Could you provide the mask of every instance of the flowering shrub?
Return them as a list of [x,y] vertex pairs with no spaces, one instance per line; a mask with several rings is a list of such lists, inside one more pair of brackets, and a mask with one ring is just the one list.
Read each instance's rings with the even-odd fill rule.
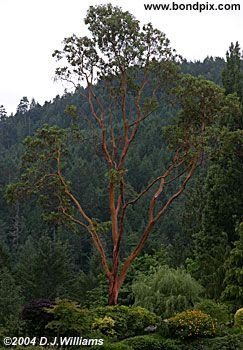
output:
[[237,310],[234,317],[235,323],[236,326],[242,328],[243,330],[243,308],[241,308]]
[[171,317],[168,321],[170,332],[174,335],[184,338],[209,337],[214,336],[216,331],[214,322],[212,318],[208,315],[198,310],[189,310],[177,314],[173,317]]

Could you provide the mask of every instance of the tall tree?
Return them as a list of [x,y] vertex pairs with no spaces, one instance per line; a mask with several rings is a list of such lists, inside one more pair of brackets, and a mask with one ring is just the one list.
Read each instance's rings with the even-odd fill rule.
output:
[[14,278],[10,271],[6,268],[1,268],[0,271],[0,311],[1,309],[0,318],[0,326],[7,327],[15,325],[15,332],[16,330],[16,325],[21,309],[23,302],[21,295],[21,291]]
[[227,64],[222,73],[222,80],[224,88],[225,88],[226,94],[235,93],[236,93],[239,98],[240,98],[241,102],[243,102],[243,84],[242,61],[242,55],[240,46],[238,41],[234,44],[235,43],[231,43],[229,49],[226,53],[226,60]]
[[30,110],[35,108],[37,105],[37,104],[34,98],[33,97],[30,103],[29,108]]
[[29,130],[28,131],[28,134],[30,134],[30,116],[27,112],[29,111],[30,106],[28,98],[25,95],[20,101],[19,106],[18,104],[16,114],[20,116],[24,119],[24,123],[25,129]]
[[22,115],[26,113],[28,111],[29,107],[29,101],[27,97],[25,95],[20,101],[17,107],[17,112],[15,113],[19,114],[23,114]]
[[[169,42],[163,33],[153,28],[151,24],[141,27],[131,14],[109,4],[104,6],[90,7],[85,20],[91,33],[90,37],[78,37],[74,35],[64,40],[64,49],[54,53],[58,60],[64,61],[66,65],[57,69],[56,74],[63,80],[75,83],[83,82],[87,85],[85,92],[81,92],[81,104],[88,103],[89,109],[88,113],[99,138],[100,152],[106,165],[107,196],[109,216],[105,223],[87,210],[73,190],[65,175],[63,159],[65,155],[68,137],[66,132],[55,127],[46,127],[37,131],[35,136],[26,140],[25,169],[21,182],[8,187],[8,198],[13,198],[44,191],[45,195],[52,195],[59,211],[66,220],[70,220],[89,232],[95,246],[100,254],[105,273],[109,283],[109,294],[108,301],[110,305],[117,303],[119,292],[131,264],[141,251],[154,227],[170,206],[183,192],[202,159],[208,128],[223,115],[238,112],[238,105],[234,98],[224,96],[222,89],[202,78],[194,78],[186,75],[179,77],[175,68],[176,57],[169,46]],[[175,86],[176,78],[180,84],[176,88],[177,104],[181,107],[179,117],[173,126],[167,128],[166,132],[171,149],[171,158],[158,173],[146,186],[136,192],[129,190],[126,174],[128,154],[132,154],[135,139],[139,137],[143,121],[158,108],[158,99],[161,100],[167,86]],[[129,209],[137,204],[143,198],[147,198],[147,209],[139,240],[122,263],[121,252],[122,242],[126,237],[127,222]],[[108,229],[111,233],[112,253],[106,251],[101,234]]]
[[0,121],[5,121],[7,116],[7,113],[3,105],[0,105]]
[[52,241],[47,235],[42,235],[36,243],[32,238],[28,239],[20,251],[19,260],[16,269],[16,274],[22,288],[24,297],[26,301],[29,301],[36,298],[49,298],[54,299],[57,297],[68,297],[68,290],[71,290],[71,285],[73,282],[73,264],[70,250],[67,244],[60,240]]
[[237,227],[238,238],[234,244],[234,248],[230,252],[229,256],[225,263],[226,272],[225,276],[224,283],[225,288],[222,295],[223,299],[233,302],[235,306],[241,307],[243,302],[243,272],[242,274],[243,268],[243,221]]
[[[243,164],[242,151],[242,105],[241,107],[241,113],[232,114],[220,119],[220,124],[224,134],[223,139],[223,146],[220,153],[216,153],[209,167],[204,188],[206,193],[204,201],[204,206],[202,210],[202,223],[201,230],[195,234],[194,238],[195,248],[195,260],[197,268],[195,272],[197,277],[206,288],[207,297],[219,298],[223,290],[223,282],[225,275],[224,261],[227,259],[229,252],[236,238],[235,233],[235,229],[236,223],[240,221],[243,209],[243,201],[242,197],[243,187],[242,168]],[[234,46],[232,43],[226,55],[227,61],[223,74],[223,83],[226,95],[234,92],[242,102],[242,93],[243,79],[241,61],[240,48],[238,42]]]

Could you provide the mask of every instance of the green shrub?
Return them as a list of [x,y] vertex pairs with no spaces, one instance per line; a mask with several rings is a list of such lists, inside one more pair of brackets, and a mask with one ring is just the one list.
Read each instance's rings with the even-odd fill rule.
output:
[[97,330],[102,333],[108,336],[115,336],[115,329],[114,331],[115,322],[111,317],[107,316],[106,316],[102,318],[95,318],[94,322],[92,324],[92,328],[95,330]]
[[24,334],[24,327],[25,325],[23,321],[19,318],[15,317],[12,315],[11,315],[8,320],[8,321],[4,326],[0,324],[0,346],[2,343],[2,341],[4,337],[8,337],[21,336]]
[[7,350],[5,349],[14,350],[12,349],[21,350],[28,350],[26,349],[31,350],[53,350],[53,348],[44,347],[40,346],[17,346],[15,347],[0,347],[0,350]]
[[157,330],[156,331],[160,336],[164,338],[168,338],[170,335],[170,331],[169,327],[168,320],[162,320]]
[[156,335],[145,335],[143,336],[138,336],[131,338],[126,339],[122,341],[122,343],[130,346],[134,350],[178,350],[178,343],[172,340],[162,338]]
[[[243,338],[243,334],[237,334],[239,335],[234,335],[222,337],[218,337],[213,339],[204,339],[181,343],[173,340],[160,338],[155,336],[150,335],[143,336],[139,336],[132,338],[127,339],[117,343],[109,343],[105,342],[105,344],[101,346],[93,346],[88,348],[93,350],[158,350],[203,350],[242,350]],[[23,347],[22,346],[15,348],[18,350],[51,350],[47,347],[33,346]],[[6,350],[6,347],[0,347],[0,350]]]
[[64,335],[73,336],[81,334],[89,335],[94,334],[102,335],[106,338],[119,339],[123,339],[129,337],[146,333],[144,329],[149,326],[157,326],[160,322],[160,318],[153,313],[140,307],[114,306],[109,306],[90,309],[82,309],[76,302],[65,300],[57,300],[55,305],[48,311],[54,318],[51,322],[49,322],[47,327],[59,335]]
[[237,310],[234,317],[235,325],[236,326],[243,329],[243,308],[241,308]]
[[228,305],[227,305],[223,303],[217,303],[212,300],[203,300],[196,304],[194,309],[199,310],[209,315],[220,324],[228,324],[230,323],[232,318]]
[[61,335],[73,336],[82,334],[88,335],[91,330],[92,326],[92,319],[90,318],[90,314],[89,310],[81,309],[77,303],[73,301],[65,300],[57,300],[55,305],[51,309],[47,309],[48,313],[52,314],[55,319],[48,323],[47,328],[52,329],[56,334]]
[[168,320],[169,328],[171,334],[184,338],[208,337],[211,337],[215,335],[216,329],[213,319],[208,315],[198,310],[188,310],[178,314]]
[[133,348],[128,345],[124,344],[120,342],[118,343],[105,343],[104,345],[100,346],[92,347],[92,349],[103,350],[133,350]]
[[222,337],[218,337],[207,341],[207,343],[203,349],[208,350],[242,350],[243,348],[243,334],[237,334],[235,335],[231,335]]
[[133,285],[133,290],[135,297],[135,305],[139,305],[146,308],[155,313],[161,315],[162,318],[167,318],[174,315],[178,312],[188,309],[193,306],[195,302],[199,301],[199,297],[202,291],[202,288],[197,281],[192,278],[190,274],[181,269],[173,269],[166,266],[162,266],[148,276],[144,275],[140,275]]
[[240,334],[236,335],[231,335],[222,337],[218,337],[210,339],[206,338],[200,338],[192,340],[183,340],[178,346],[177,350],[242,350],[243,348],[242,343],[243,345],[243,334]]
[[[111,318],[114,322],[109,331],[113,333],[113,335],[117,337],[117,339],[121,339],[145,333],[144,329],[148,326],[153,325],[158,325],[160,322],[160,318],[153,313],[143,308],[139,307],[132,307],[122,306],[116,305],[118,306],[109,306],[92,309],[91,312],[94,319],[97,318],[103,319],[107,317]],[[106,333],[108,330],[106,328]]]
[[154,337],[150,335],[147,335],[143,336],[138,336],[124,340],[123,342],[128,345],[132,347],[132,349],[137,350],[152,350],[150,349],[157,350],[161,350],[161,344],[159,339]]

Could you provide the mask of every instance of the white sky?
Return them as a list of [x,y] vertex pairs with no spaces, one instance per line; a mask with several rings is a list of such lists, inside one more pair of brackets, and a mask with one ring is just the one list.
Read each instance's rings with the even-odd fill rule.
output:
[[[81,36],[87,34],[83,22],[87,9],[90,5],[103,4],[109,2],[131,12],[138,19],[143,23],[152,22],[154,26],[163,31],[171,41],[171,46],[189,60],[204,59],[207,55],[224,57],[230,43],[238,40],[243,49],[243,0],[198,0],[202,3],[241,3],[241,11],[209,11],[201,13],[189,11],[145,11],[143,3],[171,3],[172,0],[82,0],[0,0],[0,104],[4,105],[8,113],[15,113],[16,107],[23,96],[27,96],[31,100],[33,96],[41,105],[46,100],[50,100],[58,94],[62,94],[64,87],[57,83],[53,82],[54,72],[56,64],[51,55],[54,50],[60,48],[62,39],[75,33]],[[177,3],[195,3],[197,0],[173,0]]]

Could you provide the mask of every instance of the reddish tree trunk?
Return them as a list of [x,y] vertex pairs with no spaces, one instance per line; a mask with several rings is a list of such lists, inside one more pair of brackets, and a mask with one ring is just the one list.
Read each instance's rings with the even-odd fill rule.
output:
[[118,295],[119,291],[118,284],[118,276],[116,273],[115,276],[112,275],[109,280],[109,290],[108,301],[108,305],[113,306],[111,305],[116,305],[118,301]]

